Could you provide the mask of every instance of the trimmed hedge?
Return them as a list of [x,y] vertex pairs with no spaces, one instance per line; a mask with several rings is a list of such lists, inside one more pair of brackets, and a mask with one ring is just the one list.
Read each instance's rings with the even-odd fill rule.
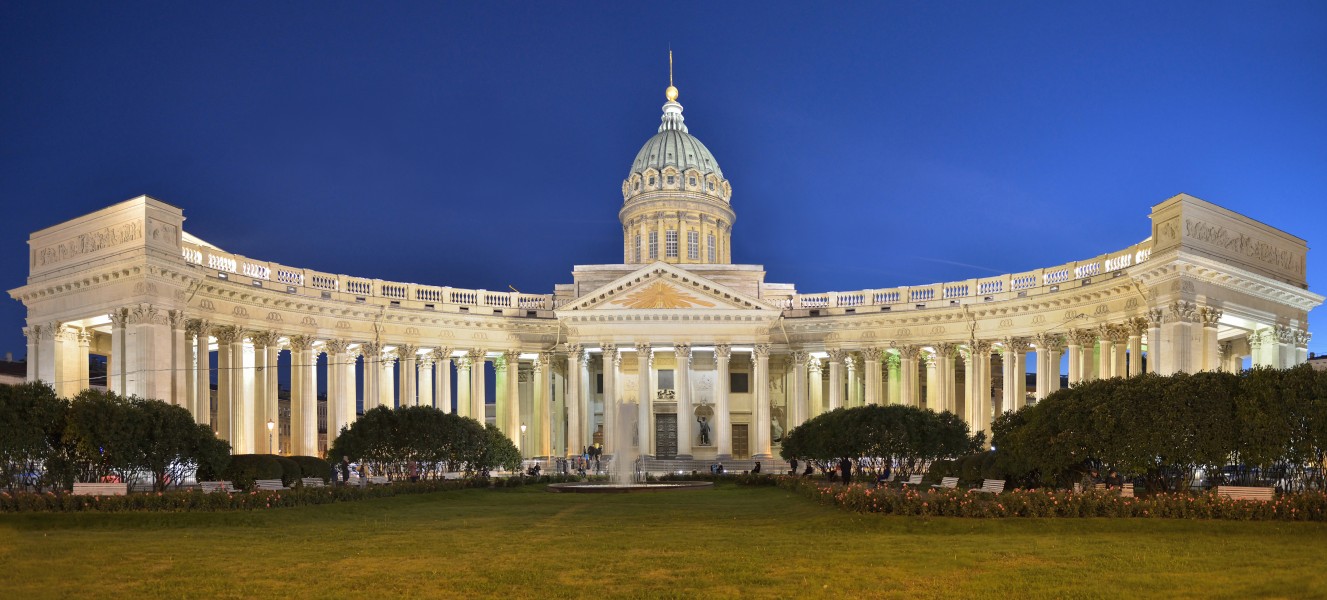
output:
[[[1158,493],[1136,498],[1124,498],[1113,492],[1075,492],[1044,489],[1016,489],[997,495],[987,494],[965,489],[939,490],[928,488],[874,488],[862,485],[828,485],[808,479],[782,476],[765,476],[779,486],[823,503],[856,512],[902,515],[984,518],[1013,517],[1056,518],[1072,517],[1173,518],[1246,520],[1327,521],[1327,492],[1313,491],[1279,495],[1273,501],[1261,502],[1223,498],[1214,493]],[[737,482],[749,485],[769,485],[770,481],[754,482],[748,477]]]
[[[500,483],[482,478],[431,480],[414,483],[399,482],[388,485],[354,486],[335,486],[319,488],[299,488],[278,492],[206,493],[196,490],[144,493],[133,493],[126,496],[76,496],[66,492],[26,493],[0,492],[0,512],[70,512],[93,511],[103,512],[158,511],[175,512],[198,511],[252,510],[345,502],[401,495],[449,491],[473,488],[487,488]],[[506,487],[575,481],[581,478],[562,476],[514,477],[499,484]]]
[[[252,489],[257,479],[281,479],[285,481],[285,470],[277,456],[266,454],[243,454],[232,456],[229,465],[221,472],[221,479],[231,481],[238,488],[248,490]],[[293,466],[298,474],[298,465],[294,465],[293,461],[289,461]]]
[[321,479],[326,483],[330,482],[331,463],[321,458],[310,456],[290,456],[289,459],[298,465],[304,478],[316,477]]
[[282,470],[280,477],[284,485],[288,487],[293,487],[297,485],[303,474],[300,465],[296,461],[289,457],[277,455],[273,457]]

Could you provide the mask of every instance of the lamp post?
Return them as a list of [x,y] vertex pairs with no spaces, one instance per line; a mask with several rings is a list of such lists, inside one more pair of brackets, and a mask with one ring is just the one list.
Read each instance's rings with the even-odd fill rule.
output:
[[527,429],[527,425],[523,422],[520,426],[521,438],[521,446],[520,450],[523,458],[525,457],[526,442],[525,438]]
[[269,432],[269,454],[273,454],[273,440],[275,424],[273,420],[269,420],[266,425]]

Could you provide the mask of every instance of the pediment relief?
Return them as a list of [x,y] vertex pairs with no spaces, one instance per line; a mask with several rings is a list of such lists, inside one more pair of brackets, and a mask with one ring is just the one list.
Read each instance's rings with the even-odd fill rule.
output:
[[760,300],[735,291],[713,281],[665,263],[655,263],[616,280],[560,308],[557,312],[616,310],[768,311],[775,314],[778,309]]

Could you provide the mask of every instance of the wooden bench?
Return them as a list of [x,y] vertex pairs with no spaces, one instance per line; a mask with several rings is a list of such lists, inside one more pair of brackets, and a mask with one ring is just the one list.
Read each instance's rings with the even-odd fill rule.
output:
[[1130,498],[1134,498],[1134,484],[1130,483],[1126,483],[1121,485],[1119,492],[1121,497]]
[[318,477],[307,477],[301,479],[301,486],[308,488],[317,488],[326,487],[324,481]]
[[981,487],[974,489],[974,491],[995,494],[1000,494],[1003,492],[1005,485],[1005,480],[997,480],[985,479]]
[[77,482],[73,484],[72,495],[92,495],[96,496],[107,495],[123,496],[128,494],[128,485],[124,483],[79,483]]
[[369,484],[384,485],[392,483],[384,476],[369,476],[367,480]]
[[284,486],[282,480],[278,479],[267,479],[265,480],[255,480],[255,489],[259,491],[285,491],[291,489]]
[[1217,495],[1234,500],[1267,501],[1274,500],[1275,493],[1275,489],[1271,487],[1218,486],[1216,490]]
[[940,483],[932,486],[933,488],[948,489],[954,489],[958,486],[959,477],[943,477]]
[[219,492],[232,493],[238,493],[241,491],[234,487],[231,481],[199,481],[200,489],[205,493],[214,493]]
[[922,484],[923,475],[919,474],[913,474],[905,481],[901,483],[906,486],[916,486]]

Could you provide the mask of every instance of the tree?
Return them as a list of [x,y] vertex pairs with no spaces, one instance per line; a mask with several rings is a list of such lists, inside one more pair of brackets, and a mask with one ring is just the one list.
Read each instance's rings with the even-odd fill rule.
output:
[[16,385],[0,385],[0,484],[11,490],[30,485],[40,487],[44,481],[36,475],[56,456],[67,403],[57,397],[50,386],[39,382]]
[[905,475],[922,471],[929,461],[958,456],[966,452],[971,442],[967,425],[962,419],[950,412],[937,413],[919,408],[897,405],[882,406],[870,405],[861,407],[836,409],[820,415],[791,430],[785,437],[780,454],[786,460],[795,458],[817,462],[823,469],[844,458],[854,459],[874,473],[886,464],[894,465]]

